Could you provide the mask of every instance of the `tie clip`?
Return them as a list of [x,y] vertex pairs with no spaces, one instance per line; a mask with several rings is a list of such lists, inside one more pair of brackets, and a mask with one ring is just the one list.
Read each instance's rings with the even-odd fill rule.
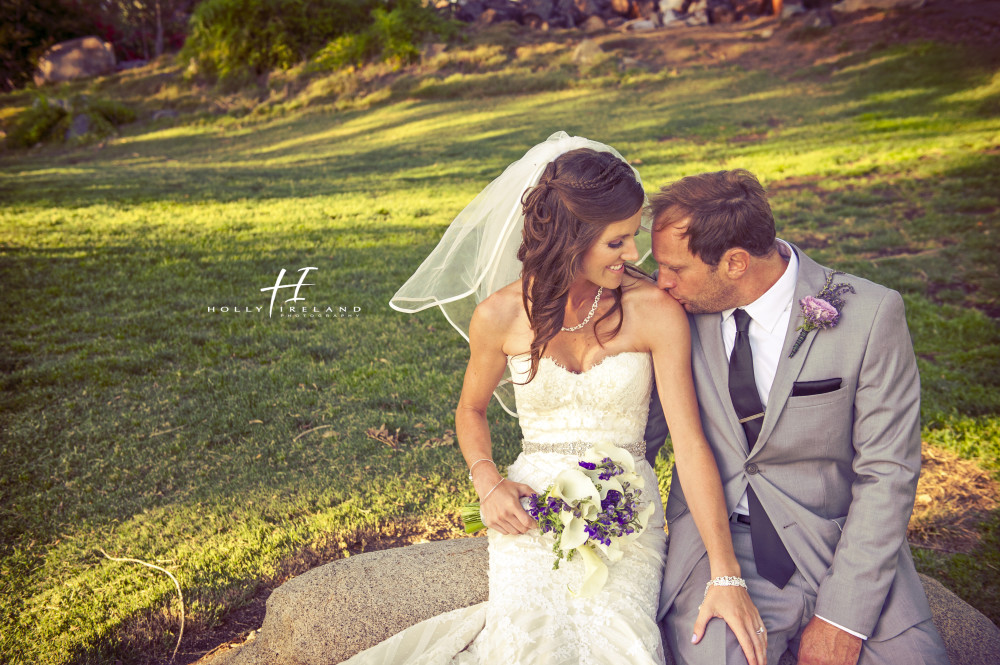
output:
[[749,421],[764,417],[765,413],[761,412],[754,415],[739,419],[738,423],[743,424]]

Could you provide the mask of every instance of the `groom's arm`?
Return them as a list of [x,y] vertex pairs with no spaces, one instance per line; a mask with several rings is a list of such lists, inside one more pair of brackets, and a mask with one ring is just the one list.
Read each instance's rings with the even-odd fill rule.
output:
[[899,550],[906,543],[906,530],[915,495],[920,465],[920,396],[919,377],[900,294],[887,290],[876,311],[859,375],[854,404],[853,445],[855,452],[853,467],[856,477],[852,487],[852,501],[830,569],[819,587],[815,615],[835,624],[866,636],[872,635],[894,578]]
[[[646,444],[646,458],[651,467],[655,467],[655,461],[663,445],[668,434],[668,429],[656,386],[654,381],[644,437]],[[655,269],[652,274],[652,281],[656,282],[659,270]]]
[[644,437],[646,444],[646,458],[650,465],[655,467],[655,462],[660,450],[665,443],[665,439],[668,434],[668,429],[660,401],[659,394],[654,381]]

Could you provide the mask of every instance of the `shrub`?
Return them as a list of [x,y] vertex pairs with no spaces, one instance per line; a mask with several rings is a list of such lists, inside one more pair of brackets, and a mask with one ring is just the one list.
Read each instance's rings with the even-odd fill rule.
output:
[[195,59],[201,73],[215,79],[244,78],[247,72],[258,75],[275,68],[286,68],[312,55],[331,37],[362,29],[368,23],[368,15],[378,0],[206,0],[198,5],[190,21],[188,38],[182,51],[182,57]]
[[432,10],[422,6],[418,0],[402,0],[390,9],[379,7],[371,11],[368,25],[361,31],[343,35],[329,42],[313,59],[309,69],[316,70],[338,69],[350,65],[356,65],[371,60],[394,61],[404,63],[417,61],[420,56],[420,42],[429,36],[448,39],[459,31],[455,23],[441,17]]
[[408,62],[418,59],[420,53],[419,42],[427,35],[450,36],[455,30],[451,22],[438,16],[432,9],[422,6],[418,0],[251,0],[204,0],[191,17],[189,36],[181,56],[194,59],[200,73],[211,79],[242,82],[275,68],[288,68],[303,60],[314,57],[320,68],[338,68],[375,58]]
[[10,91],[30,81],[40,56],[52,45],[61,41],[94,33],[96,28],[95,10],[79,0],[0,0],[0,58],[0,91]]
[[104,99],[86,98],[81,105],[81,111],[102,118],[115,127],[130,123],[136,120],[136,112],[130,107],[120,102]]
[[52,100],[44,96],[38,96],[32,106],[21,113],[7,139],[7,146],[11,148],[29,148],[39,143],[62,141],[74,118],[78,115],[86,115],[90,121],[90,129],[86,134],[74,138],[72,142],[78,144],[105,137],[116,133],[119,126],[136,120],[136,112],[122,103],[110,100],[93,98],[85,95],[79,95],[70,100]]
[[372,22],[367,31],[370,35],[376,55],[381,55],[382,60],[397,60],[403,62],[412,62],[419,59],[420,53],[419,43],[427,36],[451,37],[456,30],[450,22],[443,19],[432,11],[424,7],[416,0],[401,0],[390,12],[380,7],[372,11]]
[[20,114],[7,138],[7,146],[14,148],[24,148],[31,147],[48,139],[53,132],[53,130],[68,114],[67,110],[57,104],[51,104],[47,98],[40,96],[31,107]]

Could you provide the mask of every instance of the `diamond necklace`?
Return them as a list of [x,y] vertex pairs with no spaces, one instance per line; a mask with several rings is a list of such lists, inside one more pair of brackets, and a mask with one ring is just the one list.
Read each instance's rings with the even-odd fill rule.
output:
[[590,311],[584,320],[576,326],[568,328],[566,327],[561,327],[562,332],[572,332],[580,329],[587,325],[595,313],[602,295],[603,287],[599,287]]

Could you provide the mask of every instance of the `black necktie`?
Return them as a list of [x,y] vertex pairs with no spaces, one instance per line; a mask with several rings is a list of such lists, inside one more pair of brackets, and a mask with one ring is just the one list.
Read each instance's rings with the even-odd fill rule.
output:
[[[761,429],[764,410],[757,391],[753,367],[753,358],[748,336],[749,316],[744,309],[736,309],[734,314],[737,330],[729,367],[729,390],[734,407],[744,429],[750,450],[755,446]],[[795,566],[751,486],[747,490],[750,515],[750,530],[755,562],[759,574],[779,588],[785,585],[795,570]],[[757,465],[753,465],[753,472],[759,472]]]

